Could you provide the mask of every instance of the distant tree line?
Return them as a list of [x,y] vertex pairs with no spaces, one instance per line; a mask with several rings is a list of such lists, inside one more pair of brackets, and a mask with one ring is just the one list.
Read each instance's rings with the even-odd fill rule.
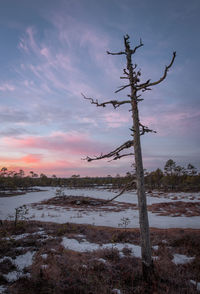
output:
[[[50,186],[66,186],[70,188],[83,188],[89,187],[93,188],[97,186],[100,186],[113,189],[120,189],[129,183],[136,175],[132,172],[127,172],[125,176],[121,176],[118,174],[114,177],[110,175],[103,177],[80,177],[80,175],[73,175],[68,178],[57,177],[55,174],[49,177],[42,173],[39,175],[32,171],[31,170],[27,176],[22,169],[17,172],[8,170],[5,166],[0,171],[0,191],[6,190],[15,191],[17,188],[25,191],[37,186],[41,187]],[[159,168],[154,171],[150,172],[145,171],[145,182],[146,190],[151,190],[156,189],[166,191],[200,191],[200,174],[192,164],[188,164],[187,167],[182,167],[178,165],[170,158],[166,163],[163,170],[159,169]]]
[[155,171],[148,173],[146,173],[145,180],[146,186],[150,189],[161,189],[169,191],[199,191],[200,189],[200,173],[197,172],[197,168],[192,165],[193,164],[188,164],[186,168],[176,164],[172,159],[169,159],[166,163],[164,167],[164,172],[160,169],[156,169]]

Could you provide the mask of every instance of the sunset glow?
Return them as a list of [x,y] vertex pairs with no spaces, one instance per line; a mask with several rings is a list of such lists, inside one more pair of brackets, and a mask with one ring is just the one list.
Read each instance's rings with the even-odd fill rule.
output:
[[144,100],[139,104],[142,123],[157,131],[157,134],[147,134],[142,139],[144,166],[150,170],[163,167],[167,159],[171,158],[181,165],[191,163],[200,168],[199,154],[200,94],[198,77],[200,64],[199,53],[199,21],[200,4],[198,0],[190,2],[177,0],[173,1],[113,1],[68,0],[20,1],[2,0],[0,4],[1,59],[0,78],[0,169],[4,166],[10,169],[29,171],[67,177],[77,173],[83,176],[94,176],[124,174],[131,169],[132,159],[123,159],[118,162],[109,163],[105,161],[88,163],[84,158],[88,156],[93,156],[110,151],[130,138],[132,123],[129,107],[123,106],[114,110],[111,106],[100,108],[90,104],[88,100],[83,99],[82,93],[101,102],[109,100],[127,98],[128,90],[115,94],[115,90],[125,82],[121,78],[126,59],[122,56],[111,56],[106,54],[107,50],[116,52],[123,50],[123,35],[128,33],[133,46],[137,45],[141,37],[144,45],[134,57],[142,74],[141,80],[145,82],[149,78],[153,81],[161,77],[166,64],[170,61],[173,51],[177,50],[177,58],[166,79],[163,83],[144,94]]

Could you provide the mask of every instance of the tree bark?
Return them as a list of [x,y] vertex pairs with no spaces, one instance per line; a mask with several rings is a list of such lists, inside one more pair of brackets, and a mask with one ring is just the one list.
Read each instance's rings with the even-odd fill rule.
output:
[[127,68],[129,72],[129,79],[131,86],[131,104],[132,108],[131,109],[132,113],[133,125],[132,131],[134,150],[135,161],[136,171],[136,180],[138,201],[139,213],[140,232],[141,242],[142,260],[143,276],[145,280],[149,280],[151,276],[153,267],[151,252],[151,246],[149,228],[148,215],[147,210],[146,197],[144,183],[144,174],[142,157],[140,137],[140,123],[138,110],[137,91],[134,85],[134,79],[132,61],[132,55],[128,44],[125,42],[127,62]]

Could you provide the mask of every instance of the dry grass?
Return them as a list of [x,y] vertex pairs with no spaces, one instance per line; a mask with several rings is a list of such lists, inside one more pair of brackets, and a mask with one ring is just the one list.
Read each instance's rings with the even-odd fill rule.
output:
[[128,208],[137,209],[137,205],[135,204],[126,203],[122,202],[109,202],[103,199],[99,199],[90,197],[80,196],[58,196],[56,197],[42,201],[38,203],[32,204],[33,207],[39,209],[43,207],[40,205],[51,205],[68,208],[75,208],[81,210],[79,209],[90,211],[103,211],[118,212],[124,210]]
[[[194,285],[189,282],[191,280],[199,281],[200,265],[200,230],[192,230],[170,229],[166,230],[158,229],[151,229],[151,235],[152,245],[158,245],[158,250],[153,250],[153,255],[159,257],[154,261],[155,271],[155,276],[149,291],[142,278],[141,267],[141,260],[130,255],[130,250],[124,249],[124,257],[121,257],[117,249],[105,249],[84,253],[80,253],[64,249],[61,245],[62,236],[78,239],[77,235],[83,234],[88,241],[97,243],[118,242],[122,243],[127,242],[134,244],[139,244],[139,229],[118,229],[102,227],[96,227],[88,225],[44,223],[40,222],[26,222],[22,223],[15,230],[12,222],[5,222],[3,226],[0,230],[0,258],[6,255],[12,257],[21,254],[30,250],[36,250],[34,261],[31,267],[27,269],[31,274],[29,278],[21,278],[13,283],[7,283],[3,275],[14,269],[12,263],[7,260],[0,264],[1,271],[0,276],[0,282],[8,287],[10,294],[23,294],[27,293],[27,288],[29,294],[44,294],[48,293],[65,294],[69,293],[86,294],[84,293],[101,294],[112,293],[112,288],[120,289],[122,294],[137,293],[157,293],[184,294],[197,293]],[[172,261],[173,253],[185,254],[189,256],[195,256],[194,261],[183,265],[175,265]],[[47,235],[52,237],[52,239],[42,238],[35,233],[42,229]],[[11,239],[13,235],[19,235],[23,233],[30,233],[23,238],[18,240]],[[47,254],[46,260],[43,254]],[[9,240],[4,240],[6,236]]]
[[161,216],[172,216],[176,217],[183,216],[189,217],[196,216],[200,216],[200,203],[198,202],[189,202],[178,201],[174,202],[160,203],[155,203],[151,205],[148,206],[148,210]]

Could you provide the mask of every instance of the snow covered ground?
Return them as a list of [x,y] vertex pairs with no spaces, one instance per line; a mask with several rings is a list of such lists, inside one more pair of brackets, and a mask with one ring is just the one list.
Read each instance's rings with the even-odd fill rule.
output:
[[[128,209],[119,212],[99,211],[87,211],[87,208],[65,208],[57,206],[49,205],[38,206],[38,209],[31,207],[30,203],[37,203],[41,201],[55,197],[56,188],[52,187],[44,188],[49,191],[31,192],[25,195],[5,198],[0,198],[0,219],[7,219],[10,215],[14,215],[15,209],[20,206],[26,204],[29,209],[29,213],[28,217],[31,219],[43,221],[50,221],[60,223],[70,222],[74,223],[91,224],[98,226],[121,227],[125,226],[124,219],[128,220],[126,227],[136,228],[139,227],[138,210]],[[176,217],[168,216],[158,216],[157,214],[149,212],[149,222],[151,227],[164,228],[200,228],[200,216],[187,217],[181,216]],[[200,193],[161,193],[158,191],[151,193],[147,193],[147,203],[150,205],[155,203],[185,201],[186,202],[200,202]],[[115,196],[117,192],[100,189],[68,189],[67,187],[64,191],[66,195],[81,196],[105,199],[110,199]],[[115,201],[136,204],[137,204],[137,196],[135,191],[131,192],[126,192]]]
[[115,249],[119,250],[120,256],[122,257],[124,256],[123,252],[122,252],[124,248],[126,248],[130,250],[133,256],[140,258],[141,258],[141,247],[137,245],[135,245],[128,243],[108,243],[100,245],[96,243],[91,243],[83,239],[80,241],[78,241],[75,239],[64,237],[63,236],[63,240],[61,244],[67,249],[73,250],[79,252],[83,252],[92,251],[100,249]]
[[16,266],[16,270],[14,271],[12,271],[7,274],[3,275],[5,279],[9,282],[11,282],[15,281],[19,279],[19,277],[26,276],[23,272],[24,269],[29,266],[32,265],[33,259],[35,252],[30,252],[28,251],[27,253],[20,255],[19,255],[14,259],[8,256],[6,256],[1,259],[0,258],[0,262],[1,264],[4,260],[8,259],[10,260],[12,264]]

